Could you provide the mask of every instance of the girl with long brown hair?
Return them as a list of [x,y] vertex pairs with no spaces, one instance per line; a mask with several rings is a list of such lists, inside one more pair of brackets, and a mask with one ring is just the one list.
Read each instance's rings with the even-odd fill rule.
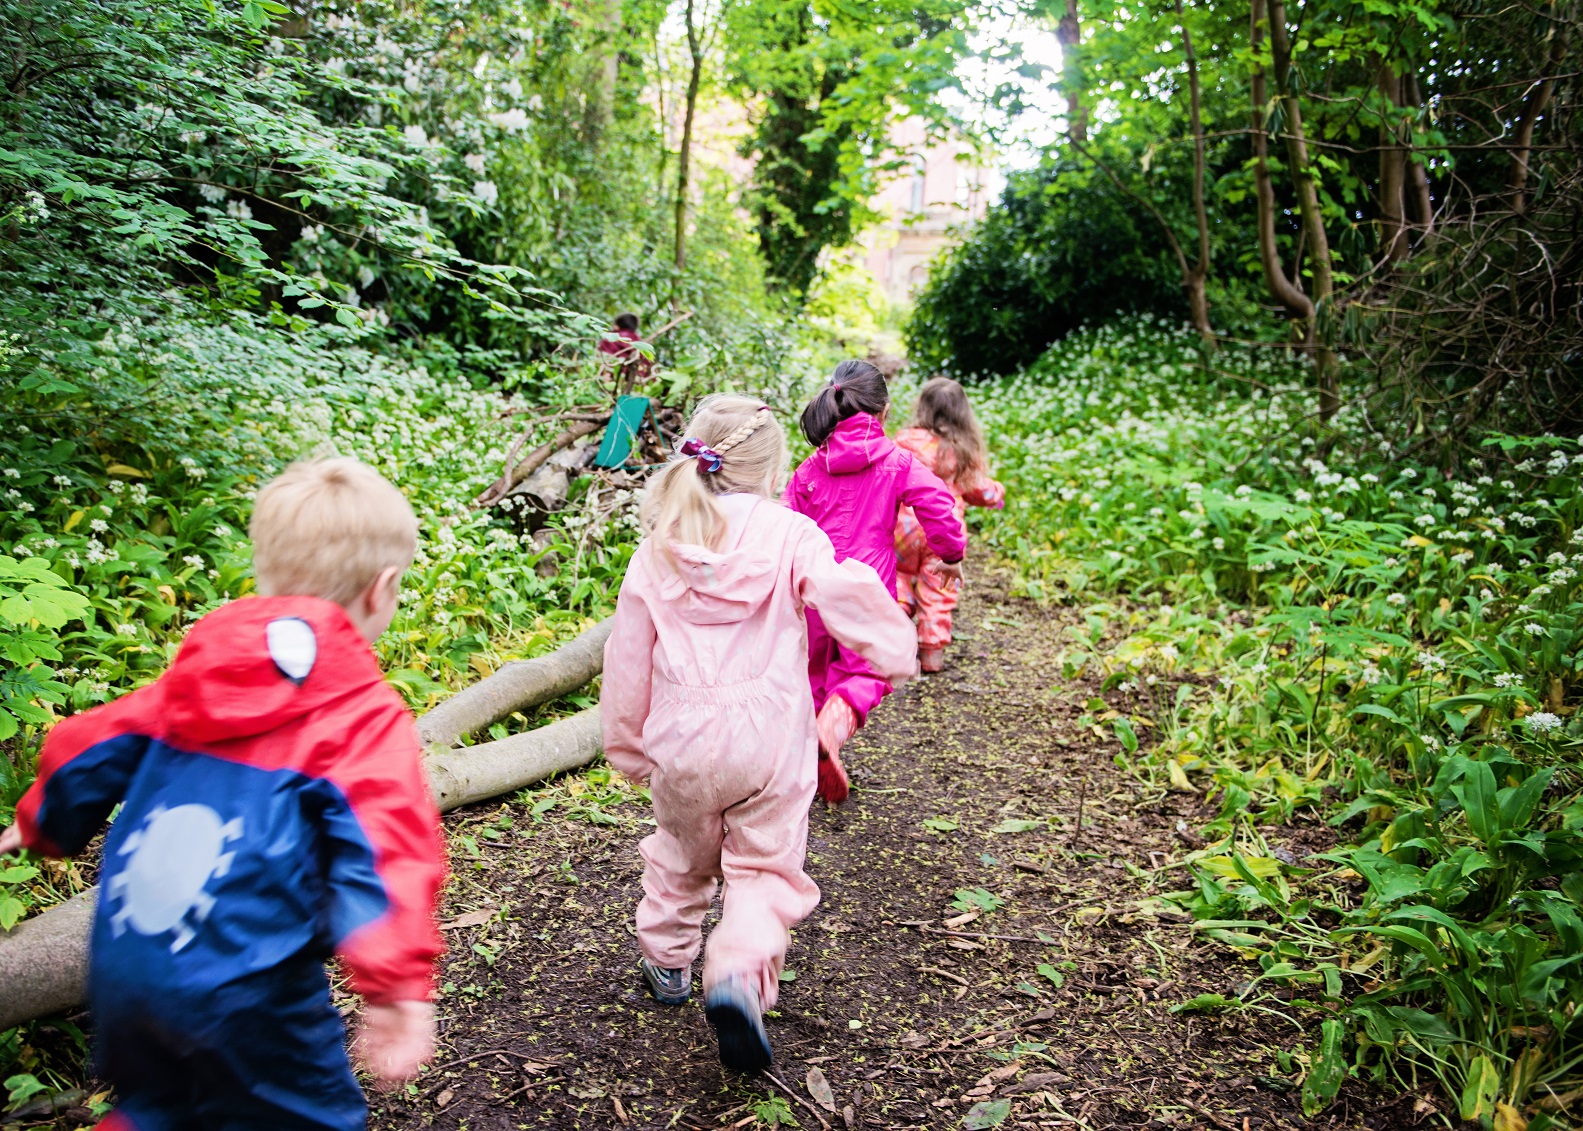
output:
[[[955,513],[962,520],[968,505],[998,509],[1004,505],[1005,488],[989,476],[986,445],[971,405],[960,383],[941,375],[925,383],[916,402],[911,425],[896,436],[896,445],[910,451],[948,485],[956,500]],[[930,550],[923,528],[910,508],[902,507],[894,533],[897,558],[896,591],[898,601],[916,618],[920,665],[924,673],[941,671],[945,649],[951,642],[953,612],[960,598],[961,570],[950,570]]]

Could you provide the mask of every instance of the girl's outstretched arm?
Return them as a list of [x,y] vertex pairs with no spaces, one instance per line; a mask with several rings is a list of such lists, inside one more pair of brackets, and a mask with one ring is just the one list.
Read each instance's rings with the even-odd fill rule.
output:
[[913,509],[931,552],[947,564],[959,563],[966,554],[966,534],[964,524],[956,517],[955,498],[948,486],[914,456],[903,483],[901,501]]
[[880,676],[896,686],[917,674],[917,643],[915,627],[872,568],[854,558],[838,563],[828,536],[810,521],[799,535],[793,558],[793,586],[803,604],[818,610],[825,627],[838,642],[858,653]]
[[975,478],[973,482],[964,489],[963,498],[968,505],[997,510],[1003,508],[1006,492],[1004,485],[992,478],[986,473]]
[[646,600],[643,573],[649,558],[647,549],[640,547],[639,555],[634,555],[619,594],[612,632],[606,642],[604,669],[600,700],[604,748],[607,760],[629,778],[645,780],[655,767],[643,751],[642,737],[644,724],[649,713],[656,632]]

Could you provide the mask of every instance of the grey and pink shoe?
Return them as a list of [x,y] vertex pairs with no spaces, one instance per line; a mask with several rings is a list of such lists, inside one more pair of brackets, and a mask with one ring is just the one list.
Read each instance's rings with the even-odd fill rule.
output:
[[690,1000],[692,985],[692,964],[676,969],[661,967],[645,958],[640,960],[640,969],[654,998],[665,1005],[682,1005]]

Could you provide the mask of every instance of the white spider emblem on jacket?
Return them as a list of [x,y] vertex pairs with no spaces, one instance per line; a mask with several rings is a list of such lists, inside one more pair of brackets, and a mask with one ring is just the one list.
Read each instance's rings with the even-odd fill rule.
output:
[[140,934],[150,936],[174,932],[170,950],[177,953],[194,939],[197,927],[208,918],[216,899],[205,890],[210,879],[227,875],[236,855],[226,847],[244,834],[241,817],[224,823],[212,808],[199,804],[185,804],[168,809],[161,804],[149,813],[142,827],[129,835],[118,854],[132,856],[123,869],[109,881],[108,895],[121,903],[109,922],[117,938],[130,926]]

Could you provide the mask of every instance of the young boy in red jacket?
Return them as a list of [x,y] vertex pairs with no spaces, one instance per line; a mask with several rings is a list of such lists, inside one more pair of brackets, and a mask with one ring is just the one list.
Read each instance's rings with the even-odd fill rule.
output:
[[386,1086],[409,1079],[433,1052],[432,968],[442,949],[433,915],[445,868],[437,812],[427,790],[413,718],[383,678],[370,646],[395,616],[401,577],[415,555],[417,524],[404,497],[372,469],[349,458],[296,464],[260,492],[251,525],[259,596],[229,603],[195,623],[163,678],[106,706],[64,720],[48,735],[37,780],[18,806],[16,824],[0,835],[0,853],[27,848],[53,856],[79,852],[121,804],[105,843],[90,951],[89,1000],[95,1024],[97,1070],[117,1089],[118,1107],[101,1127],[122,1130],[363,1129],[368,1111],[345,1052],[342,1020],[331,1002],[324,961],[336,954],[365,1003],[357,1050],[366,1067]]

